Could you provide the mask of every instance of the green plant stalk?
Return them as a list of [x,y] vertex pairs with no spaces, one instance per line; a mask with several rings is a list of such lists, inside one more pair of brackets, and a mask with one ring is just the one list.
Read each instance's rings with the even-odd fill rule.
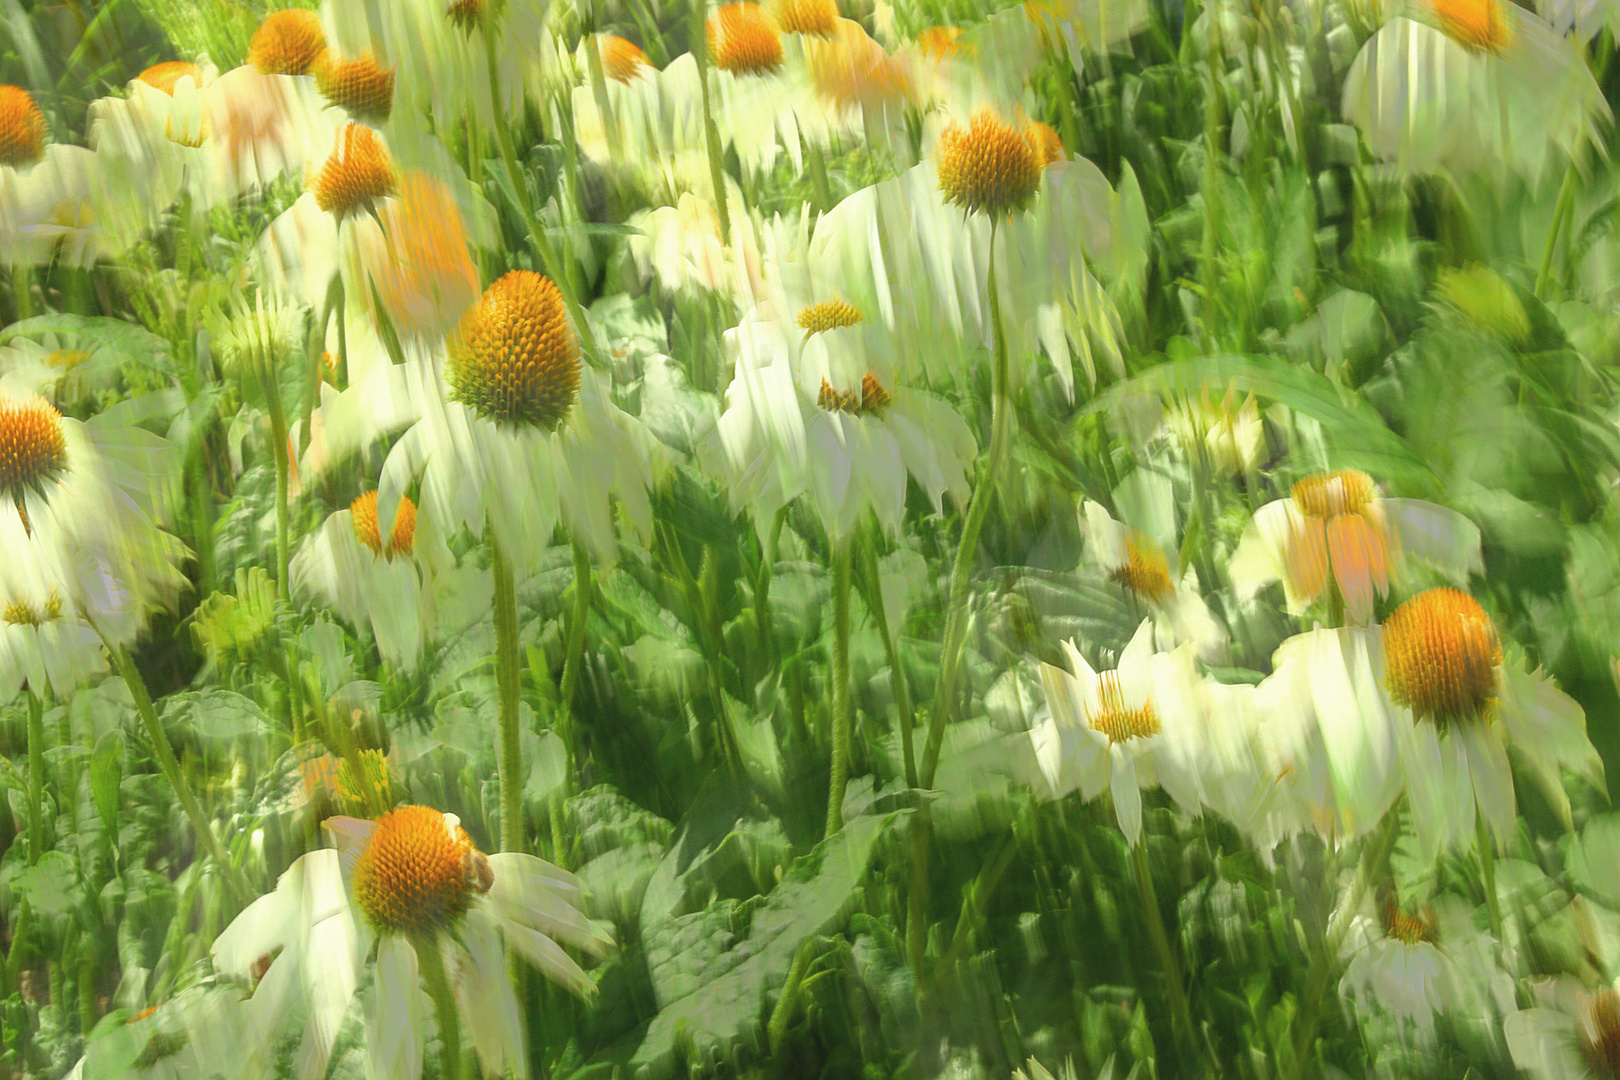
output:
[[45,760],[44,749],[43,704],[31,685],[27,690],[28,706],[27,735],[29,812],[28,823],[29,845],[27,863],[30,868],[38,863],[44,849],[44,831],[43,812]]
[[1145,837],[1140,837],[1132,849],[1132,859],[1139,893],[1147,918],[1149,934],[1165,975],[1167,992],[1174,1025],[1180,1036],[1185,1038],[1189,1047],[1196,1050],[1197,1044],[1196,1032],[1192,1022],[1181,967],[1165,926],[1152,879],[1151,868],[1147,854]]
[[442,1080],[465,1080],[464,1058],[461,1047],[461,1035],[456,1002],[437,942],[432,936],[412,937],[411,944],[416,954],[423,985],[434,1007],[440,1041]]
[[807,147],[807,156],[815,199],[815,206],[818,211],[824,213],[832,209],[835,204],[832,193],[823,150],[818,144]]
[[842,806],[848,779],[851,702],[849,648],[850,634],[851,538],[842,537],[834,540],[831,554],[832,594],[834,617],[832,662],[831,666],[832,750],[828,806],[825,836],[832,837],[843,825]]
[[1494,842],[1484,816],[1476,813],[1476,842],[1480,859],[1482,884],[1484,889],[1490,930],[1500,949],[1503,940],[1503,925],[1499,898],[1497,893],[1494,860]]
[[245,907],[252,899],[251,893],[201,809],[189,784],[181,771],[171,743],[158,717],[144,682],[126,648],[106,640],[103,635],[103,642],[130,691],[138,714],[141,718],[160,768],[208,855],[213,859],[239,904]]
[[894,635],[888,621],[882,598],[881,581],[871,526],[864,534],[859,545],[862,561],[862,575],[865,585],[865,601],[883,640],[886,661],[890,667],[892,688],[895,699],[902,749],[904,773],[908,787],[914,789],[918,787],[912,728],[914,719],[907,680],[901,665]]
[[18,321],[25,320],[33,316],[31,291],[32,283],[32,267],[23,263],[16,263],[12,269],[12,283]]
[[486,528],[490,545],[493,582],[493,608],[496,637],[496,670],[499,699],[498,777],[501,819],[500,836],[501,851],[520,852],[524,851],[520,736],[520,676],[515,581],[509,557],[490,523]]
[[1534,286],[1534,294],[1539,299],[1545,299],[1550,281],[1552,264],[1558,241],[1572,209],[1575,192],[1576,176],[1575,166],[1571,163],[1567,168],[1562,182]]
[[[697,65],[706,148],[722,245],[728,246],[731,241],[731,228],[729,208],[724,180],[723,155],[717,126],[713,118],[709,81],[710,59],[707,47],[694,47],[692,53]],[[693,3],[693,41],[702,41],[705,37],[705,3]]]
[[1007,870],[1017,849],[1013,834],[1010,828],[1002,837],[995,852],[965,892],[960,913],[944,962],[947,966],[960,957],[984,922],[984,910],[986,902]]
[[772,1054],[780,1053],[787,1029],[795,1013],[800,990],[814,950],[814,938],[802,943],[796,954],[779,998],[767,1023],[768,1045]]
[[763,547],[760,567],[755,587],[754,608],[756,627],[763,653],[764,664],[767,670],[775,667],[775,643],[770,614],[769,595],[781,534],[786,520],[787,508],[783,506],[773,517],[770,534]]
[[575,538],[572,542],[573,566],[575,575],[573,612],[569,623],[565,657],[559,695],[561,708],[555,722],[565,747],[565,797],[572,795],[577,761],[573,717],[573,702],[584,657],[585,635],[593,591],[593,576],[589,553],[581,541]]
[[272,449],[276,472],[276,530],[277,596],[284,601],[289,599],[289,533],[288,508],[289,467],[287,422],[278,384],[271,369],[265,367],[260,373],[263,390],[267,397],[271,426]]
[[968,592],[979,539],[1010,442],[1011,414],[1007,346],[999,303],[995,257],[996,224],[993,218],[991,226],[988,291],[994,341],[994,364],[992,374],[992,434],[984,471],[971,497],[951,577],[947,619],[937,686],[919,778],[920,787],[931,788],[943,740],[944,730],[955,692],[955,681],[965,642],[968,618],[967,607]]
[[[534,247],[547,274],[558,287],[580,339],[583,350],[590,357],[598,354],[597,344],[572,285],[572,276],[566,272],[539,221],[528,188],[519,172],[509,126],[498,122],[495,126],[499,149],[511,184],[517,196],[520,211]],[[485,27],[481,32],[486,43],[487,71],[492,102],[500,101],[496,63],[496,53],[493,35]]]

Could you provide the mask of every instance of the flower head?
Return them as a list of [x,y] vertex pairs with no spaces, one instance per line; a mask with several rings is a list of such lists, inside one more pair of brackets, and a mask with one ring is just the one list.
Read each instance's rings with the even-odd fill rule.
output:
[[339,133],[335,150],[322,167],[312,185],[317,206],[341,219],[352,214],[374,212],[377,201],[398,191],[398,180],[387,152],[379,136],[370,127],[350,123]]
[[43,114],[27,91],[14,85],[0,85],[0,166],[23,167],[37,163],[44,156],[46,124]]
[[784,33],[804,34],[824,37],[834,33],[840,17],[836,0],[773,0],[769,7],[771,14]]
[[265,74],[302,75],[308,73],[327,48],[319,17],[315,11],[306,9],[286,9],[268,14],[250,40],[247,63]]
[[425,806],[403,806],[382,815],[354,867],[353,884],[357,905],[372,927],[380,933],[401,933],[421,938],[449,930],[468,910],[475,896],[488,892],[493,879],[486,856],[479,852],[457,820]]
[[1620,993],[1610,988],[1593,997],[1577,1029],[1581,1055],[1595,1076],[1605,1078],[1620,1077]]
[[362,228],[354,237],[360,265],[370,287],[364,290],[364,302],[379,304],[398,334],[435,338],[454,328],[464,314],[478,301],[480,289],[463,218],[451,192],[443,183],[420,171],[409,171],[401,178],[398,195],[379,209],[376,226]]
[[954,122],[945,130],[939,140],[937,172],[940,189],[948,201],[971,213],[983,212],[999,216],[1026,209],[1039,191],[1044,156],[1032,131],[1007,124],[986,108],[974,115],[966,129]]
[[596,43],[603,65],[606,76],[618,82],[628,84],[650,66],[643,50],[625,38],[610,34],[604,34],[596,36]]
[[839,108],[857,107],[871,109],[899,104],[914,92],[912,74],[904,58],[888,54],[879,43],[871,38],[859,23],[848,19],[838,19],[831,35],[806,42],[805,57],[808,74],[818,95]]
[[1492,620],[1471,596],[1451,588],[1435,588],[1416,595],[1391,613],[1384,626],[1386,680],[1392,700],[1410,709],[1416,718],[1433,720],[1437,725],[1488,721],[1498,694],[1498,671],[1503,655]]
[[218,339],[222,362],[226,369],[245,379],[256,379],[268,372],[275,372],[297,347],[301,321],[296,307],[273,300],[267,302],[262,293],[255,297],[254,304],[235,313]]
[[1501,0],[1427,0],[1445,33],[1455,41],[1472,50],[1500,54],[1512,42],[1509,28],[1501,8]]
[[182,61],[167,61],[149,67],[139,74],[138,79],[172,97],[181,79],[190,77],[196,85],[200,87],[204,77],[202,67],[198,64]]
[[8,396],[0,399],[0,494],[19,504],[25,492],[31,491],[43,494],[49,484],[60,476],[67,465],[67,449],[61,414],[42,397],[34,395],[20,397]]
[[764,74],[777,70],[783,64],[783,51],[779,31],[756,2],[737,2],[723,5],[706,20],[706,35],[716,68],[735,74]]
[[494,283],[463,319],[454,341],[447,370],[452,397],[483,417],[501,424],[527,425],[552,430],[563,422],[578,395],[581,371],[580,350],[560,292],[550,279],[529,271],[513,270]]
[[796,318],[797,325],[805,331],[807,336],[828,330],[857,325],[865,320],[860,310],[840,297],[808,306],[800,311]]
[[410,555],[413,549],[417,514],[415,504],[407,497],[402,495],[385,551],[382,543],[376,509],[377,492],[373,490],[356,497],[350,507],[356,539],[374,554],[391,560],[398,555]]
[[395,76],[394,68],[383,68],[368,54],[357,59],[342,61],[324,59],[315,68],[317,86],[327,99],[361,121],[380,123],[387,120],[392,111]]
[[873,373],[869,372],[863,377],[858,388],[847,391],[835,390],[825,378],[822,382],[817,401],[817,406],[825,412],[845,413],[854,415],[879,414],[892,403],[892,397]]

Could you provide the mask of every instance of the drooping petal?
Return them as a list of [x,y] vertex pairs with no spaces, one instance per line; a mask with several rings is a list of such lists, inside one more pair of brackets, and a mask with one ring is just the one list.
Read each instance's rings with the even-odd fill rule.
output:
[[1334,576],[1345,602],[1345,613],[1348,621],[1358,625],[1367,623],[1372,617],[1374,589],[1380,596],[1387,595],[1389,586],[1388,557],[1384,535],[1361,515],[1343,515],[1325,524],[1325,535]]
[[1109,753],[1111,769],[1110,789],[1118,823],[1128,845],[1133,847],[1138,843],[1141,833],[1141,798],[1135,761],[1133,755],[1114,746]]
[[426,1029],[417,953],[402,936],[390,934],[379,939],[373,986],[366,1001],[367,1080],[420,1080]]
[[511,1067],[519,1080],[526,1080],[529,1074],[521,1015],[506,964],[506,956],[498,932],[488,916],[476,909],[469,912],[460,936],[464,949],[446,949],[445,966],[450,973],[463,1025],[487,1076],[504,1076]]
[[1500,733],[1474,725],[1470,725],[1452,736],[1460,742],[1466,755],[1479,815],[1484,819],[1499,843],[1505,845],[1512,836],[1517,818],[1515,795],[1506,747]]

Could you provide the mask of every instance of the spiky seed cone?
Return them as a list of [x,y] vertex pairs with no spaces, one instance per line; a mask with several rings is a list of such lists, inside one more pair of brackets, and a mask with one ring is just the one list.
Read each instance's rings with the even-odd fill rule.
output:
[[836,0],[775,0],[768,7],[769,12],[784,33],[794,33],[825,37],[834,33],[840,16]]
[[1501,54],[1511,42],[1510,29],[1499,0],[1429,0],[1444,33],[1471,51]]
[[467,858],[478,853],[466,832],[437,810],[423,806],[403,806],[381,815],[368,845],[356,862],[353,881],[356,903],[369,923],[380,933],[397,933],[426,938],[448,930],[466,913],[478,891],[468,879]]
[[1029,128],[1008,125],[987,108],[974,115],[966,129],[953,122],[940,137],[937,171],[939,186],[948,201],[970,213],[982,212],[1000,217],[1028,208],[1040,189],[1041,156]]
[[1451,588],[1435,588],[1418,594],[1396,608],[1385,622],[1383,633],[1387,684],[1392,699],[1409,708],[1417,719],[1429,719],[1442,727],[1460,723],[1490,721],[1498,694],[1498,668],[1503,658],[1497,633],[1489,616],[1471,596]]
[[1156,603],[1162,602],[1175,592],[1166,557],[1149,542],[1140,542],[1132,536],[1127,542],[1127,563],[1110,571],[1110,578],[1139,596]]
[[47,127],[43,114],[27,91],[14,85],[0,85],[0,166],[19,168],[34,164],[43,157]]
[[864,376],[859,390],[848,392],[840,392],[824,379],[818,397],[818,406],[827,412],[843,412],[858,416],[870,414],[879,415],[892,403],[892,397],[875,376],[869,372]]
[[628,84],[644,69],[650,66],[642,49],[626,39],[613,34],[600,34],[595,38],[606,76],[619,82]]
[[306,9],[287,9],[268,14],[251,38],[247,62],[265,74],[306,75],[325,51],[326,43],[318,15],[314,11]]
[[804,308],[797,316],[797,325],[806,331],[807,336],[824,331],[856,325],[863,321],[863,314],[856,308],[839,297]]
[[413,550],[417,508],[408,496],[401,496],[386,551],[382,545],[377,514],[377,492],[373,490],[356,497],[350,508],[356,539],[375,555],[383,556],[390,561],[397,556],[410,554]]
[[1294,484],[1291,492],[1293,500],[1300,513],[1306,516],[1328,520],[1341,516],[1360,513],[1370,505],[1377,495],[1376,485],[1368,474],[1359,470],[1339,470],[1334,472],[1308,475]]
[[734,74],[764,74],[776,71],[783,64],[783,53],[779,31],[756,2],[729,3],[716,10],[706,22],[706,36],[716,67]]
[[61,414],[38,393],[0,396],[0,492],[9,500],[20,502],[26,491],[43,492],[47,484],[67,467],[66,439]]
[[1160,721],[1151,702],[1147,702],[1136,708],[1126,706],[1123,689],[1117,672],[1109,671],[1099,675],[1097,712],[1087,718],[1093,728],[1107,736],[1111,743],[1117,744],[1135,738],[1144,738],[1157,734],[1160,729]]
[[559,290],[551,280],[531,271],[513,270],[495,282],[463,318],[453,341],[447,370],[453,398],[498,424],[529,425],[552,431],[565,420],[577,396],[581,374],[580,349]]
[[354,60],[338,61],[328,57],[315,68],[318,89],[330,102],[344,109],[355,119],[371,123],[385,122],[391,113],[395,79],[394,69],[383,69],[369,54]]
[[379,136],[370,128],[357,124],[349,124],[339,134],[335,151],[322,168],[315,181],[313,189],[318,207],[342,219],[350,214],[375,211],[376,201],[397,191],[397,179],[391,162]]

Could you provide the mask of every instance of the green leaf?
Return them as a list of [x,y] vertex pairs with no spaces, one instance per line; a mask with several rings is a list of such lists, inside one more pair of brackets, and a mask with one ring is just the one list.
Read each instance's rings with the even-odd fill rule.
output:
[[109,835],[116,838],[117,832],[117,815],[122,774],[123,739],[121,733],[115,730],[108,730],[103,733],[96,745],[91,762],[91,786],[96,809]]
[[71,859],[61,851],[46,851],[36,865],[19,871],[14,887],[37,914],[47,916],[63,916],[77,905],[78,874]]
[[[642,914],[642,930],[662,1007],[656,1018],[593,1060],[593,1065],[626,1064],[629,1074],[653,1080],[676,1075],[680,1058],[712,1060],[749,1036],[758,1037],[768,996],[780,988],[803,941],[832,931],[840,924],[853,901],[876,842],[896,816],[858,818],[795,862],[769,896],[755,905],[724,901],[692,914],[676,915],[670,902],[682,891],[676,885],[685,848],[678,840],[649,884]],[[700,952],[706,954],[691,967],[687,957]],[[680,977],[660,979],[659,966],[668,974]],[[666,996],[665,988],[684,988]]]
[[269,718],[256,702],[240,694],[228,690],[211,689],[202,691],[187,691],[172,695],[162,703],[161,716],[166,726],[188,725],[200,736],[225,739],[267,732],[271,727]]
[[136,325],[117,318],[84,316],[62,313],[53,313],[24,320],[0,329],[0,345],[16,337],[29,337],[54,333],[87,339],[136,362],[163,371],[171,371],[173,367],[167,344],[163,339]]

